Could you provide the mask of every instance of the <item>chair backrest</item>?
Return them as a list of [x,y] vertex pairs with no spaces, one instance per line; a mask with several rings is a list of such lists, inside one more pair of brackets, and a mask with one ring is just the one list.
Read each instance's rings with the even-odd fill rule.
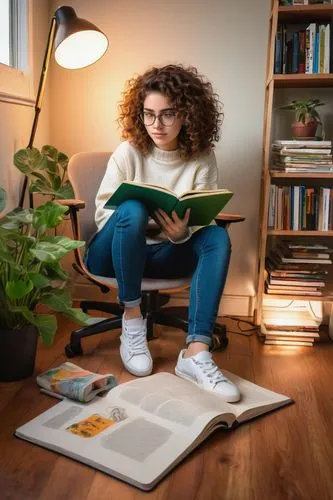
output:
[[82,152],[72,156],[68,165],[68,176],[74,190],[75,198],[85,201],[85,208],[80,211],[80,229],[80,238],[85,241],[88,241],[92,235],[97,229],[94,218],[95,214],[95,198],[99,187],[105,173],[108,161],[112,152]]

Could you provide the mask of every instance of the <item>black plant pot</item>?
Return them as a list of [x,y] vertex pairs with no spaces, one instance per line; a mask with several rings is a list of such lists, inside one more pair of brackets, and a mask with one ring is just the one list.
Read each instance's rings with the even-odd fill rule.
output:
[[13,381],[23,379],[32,375],[34,370],[37,345],[38,336],[38,332],[35,326],[28,325],[19,330],[0,330],[0,381],[5,382]]

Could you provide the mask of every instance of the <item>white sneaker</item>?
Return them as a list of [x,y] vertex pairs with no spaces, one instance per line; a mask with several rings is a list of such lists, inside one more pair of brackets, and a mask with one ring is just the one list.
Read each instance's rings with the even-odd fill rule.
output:
[[146,319],[141,318],[143,317],[126,320],[123,314],[122,323],[122,333],[120,339],[121,343],[120,348],[120,355],[125,368],[132,374],[136,376],[146,376],[151,374],[153,366],[153,364],[146,337],[147,335]]
[[195,355],[188,358],[184,358],[185,349],[180,352],[175,370],[176,375],[194,383],[203,389],[212,392],[220,397],[226,402],[233,403],[239,401],[241,396],[239,390],[235,384],[225,377],[217,366],[212,358],[212,354],[207,351],[203,351]]

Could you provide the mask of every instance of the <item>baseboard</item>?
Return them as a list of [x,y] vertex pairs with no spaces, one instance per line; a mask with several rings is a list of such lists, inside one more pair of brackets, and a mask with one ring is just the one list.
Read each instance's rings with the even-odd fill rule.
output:
[[254,301],[255,297],[249,296],[243,296],[233,295],[223,295],[219,307],[218,316],[228,316],[226,315],[235,316],[243,316],[252,317],[254,313]]

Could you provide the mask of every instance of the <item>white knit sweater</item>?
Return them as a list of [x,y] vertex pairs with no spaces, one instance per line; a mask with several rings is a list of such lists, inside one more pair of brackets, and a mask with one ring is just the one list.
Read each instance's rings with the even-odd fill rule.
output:
[[[149,155],[144,156],[132,145],[128,141],[124,141],[116,148],[108,163],[107,168],[96,197],[96,209],[95,220],[99,231],[112,215],[114,210],[103,209],[105,203],[121,183],[125,180],[160,185],[169,189],[180,195],[186,191],[191,190],[216,189],[218,176],[215,154],[202,155],[196,159],[188,161],[181,159],[178,151],[164,151],[154,147]],[[153,239],[147,239],[147,243],[155,243],[165,239],[162,234]],[[191,228],[193,232],[197,228]]]

